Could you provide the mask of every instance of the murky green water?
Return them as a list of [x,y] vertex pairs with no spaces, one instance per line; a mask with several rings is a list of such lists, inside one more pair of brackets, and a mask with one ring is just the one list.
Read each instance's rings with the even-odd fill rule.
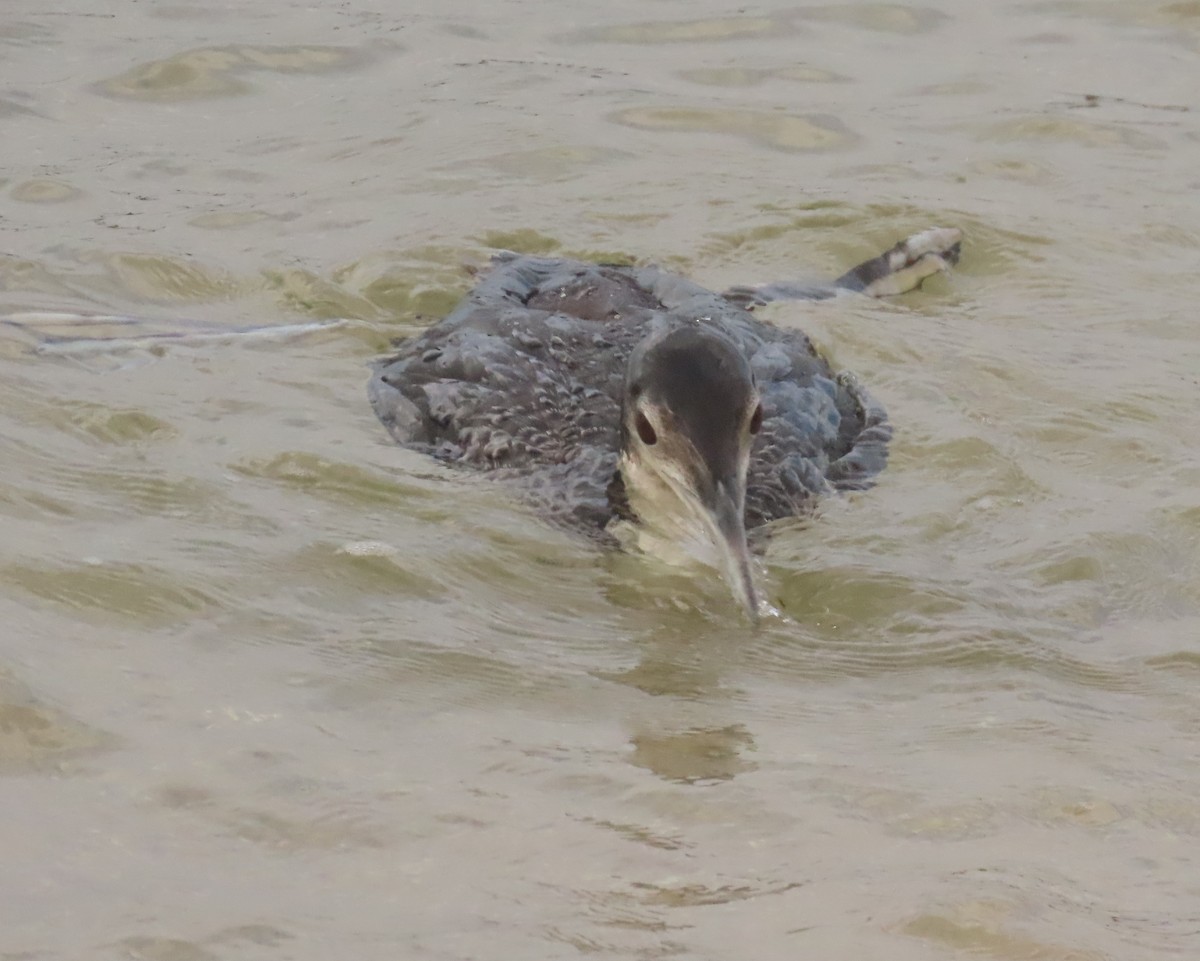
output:
[[[1087,961],[1200,957],[1200,347],[1195,306],[1200,297],[1200,6],[1157,2],[858,4],[784,8],[695,3],[464,3],[440,9],[249,0],[233,5],[9,1],[0,24],[0,312],[60,311],[143,316],[172,331],[351,321],[279,337],[144,341],[126,350],[32,352],[30,330],[0,327],[0,957],[31,958],[689,958]],[[719,583],[665,573],[542,527],[503,491],[392,446],[364,399],[366,360],[452,305],[491,246],[661,261],[713,286],[837,270],[932,222],[961,226],[970,238],[959,272],[902,301],[779,305],[770,316],[803,327],[887,403],[898,431],[893,460],[879,487],[778,532],[767,554],[768,584],[789,619],[750,633]]]

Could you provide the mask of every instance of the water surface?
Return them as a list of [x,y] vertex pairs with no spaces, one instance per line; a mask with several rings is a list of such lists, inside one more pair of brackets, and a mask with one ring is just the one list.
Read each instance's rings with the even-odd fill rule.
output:
[[[0,768],[3,808],[0,954],[7,958],[691,958],[1072,961],[1191,958],[1200,953],[1200,458],[1198,72],[1200,17],[1195,4],[1099,2],[745,7],[715,3],[462,3],[434,13],[252,0],[233,5],[9,1],[1,31],[0,313],[25,319],[0,331]],[[801,326],[889,406],[898,435],[880,486],[778,531],[765,556],[767,586],[785,618],[751,632],[719,581],[670,573],[546,528],[503,491],[393,446],[364,396],[367,360],[448,310],[495,247],[667,263],[712,286],[836,272],[932,223],[962,226],[970,238],[959,272],[899,301],[775,305],[771,320]],[[99,314],[89,333],[121,338],[125,314],[191,337],[37,352],[39,340],[82,332],[71,316]],[[258,325],[288,325],[275,339],[211,336]]]

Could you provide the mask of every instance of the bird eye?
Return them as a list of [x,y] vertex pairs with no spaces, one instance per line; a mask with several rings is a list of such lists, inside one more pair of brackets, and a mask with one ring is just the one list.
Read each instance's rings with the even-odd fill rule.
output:
[[635,419],[635,424],[638,435],[644,444],[651,446],[657,443],[657,435],[653,427],[644,413],[638,412]]
[[761,430],[763,418],[763,408],[760,402],[756,407],[749,422],[749,433],[756,436]]

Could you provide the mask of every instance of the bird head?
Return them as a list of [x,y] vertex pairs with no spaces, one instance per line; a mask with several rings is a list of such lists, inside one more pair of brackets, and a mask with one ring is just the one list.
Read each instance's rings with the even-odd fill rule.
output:
[[642,528],[651,535],[643,541],[653,553],[664,546],[707,563],[721,571],[752,619],[758,616],[760,602],[747,543],[744,519],[746,479],[752,442],[762,426],[763,409],[749,363],[743,352],[727,336],[698,322],[669,328],[649,335],[631,353],[623,396],[621,469],[630,505]]

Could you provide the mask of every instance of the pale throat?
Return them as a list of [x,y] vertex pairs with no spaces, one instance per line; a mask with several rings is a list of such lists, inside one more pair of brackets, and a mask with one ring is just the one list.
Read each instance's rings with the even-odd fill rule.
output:
[[704,509],[695,499],[681,492],[686,489],[686,480],[681,472],[668,467],[657,469],[650,467],[634,454],[624,452],[619,463],[629,507],[637,518],[636,522],[620,521],[611,525],[611,531],[624,546],[634,547],[671,565],[690,566],[699,563],[721,570],[722,566],[721,556],[713,540],[711,525],[706,521]]

